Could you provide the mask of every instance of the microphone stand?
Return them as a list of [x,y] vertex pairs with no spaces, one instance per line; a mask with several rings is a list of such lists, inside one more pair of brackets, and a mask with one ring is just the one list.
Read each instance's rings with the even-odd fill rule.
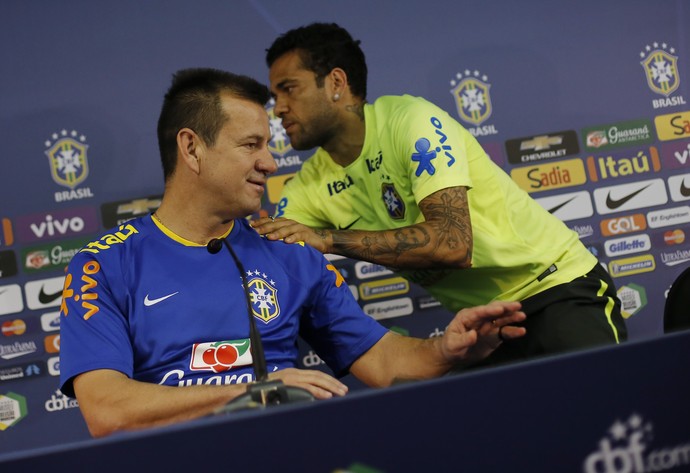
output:
[[[287,386],[280,380],[268,380],[266,363],[261,336],[254,319],[246,274],[243,265],[226,239],[222,239],[222,243],[228,249],[241,276],[246,302],[249,319],[250,339],[250,350],[253,358],[256,381],[248,385],[246,393],[230,401],[224,406],[216,410],[215,414],[229,413],[241,410],[252,409],[263,409],[269,406],[314,400],[313,395],[305,389],[293,386]],[[221,240],[213,239],[208,243],[207,248],[210,253],[218,253],[221,248]]]

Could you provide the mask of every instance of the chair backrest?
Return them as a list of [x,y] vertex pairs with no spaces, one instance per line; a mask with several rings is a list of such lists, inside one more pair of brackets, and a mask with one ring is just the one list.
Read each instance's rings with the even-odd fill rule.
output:
[[666,300],[664,312],[664,333],[686,329],[690,329],[690,266],[680,273],[673,283],[670,289]]

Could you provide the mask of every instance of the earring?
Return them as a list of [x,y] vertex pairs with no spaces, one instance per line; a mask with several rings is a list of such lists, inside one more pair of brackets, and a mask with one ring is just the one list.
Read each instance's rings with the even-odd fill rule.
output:
[[338,101],[340,99],[340,95],[337,93],[336,92],[333,96],[333,100],[336,101]]

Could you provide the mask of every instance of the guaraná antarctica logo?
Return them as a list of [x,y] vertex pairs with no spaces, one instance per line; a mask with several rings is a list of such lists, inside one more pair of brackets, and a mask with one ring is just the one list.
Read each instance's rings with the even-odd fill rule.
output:
[[625,421],[616,420],[608,430],[608,435],[600,440],[598,450],[587,456],[584,462],[583,469],[584,473],[641,473],[665,471],[690,466],[690,443],[648,451],[648,447],[654,438],[653,431],[653,426],[651,422],[645,422],[639,414],[634,413]]
[[88,147],[85,136],[74,130],[70,132],[64,129],[59,133],[53,133],[49,139],[45,141],[45,153],[49,160],[52,179],[58,184],[71,190],[55,192],[55,201],[60,202],[93,197],[90,188],[75,188],[89,176],[89,169],[87,153]]
[[469,124],[475,127],[467,129],[475,136],[481,136],[497,134],[498,133],[493,125],[485,125],[481,126],[492,114],[492,105],[490,93],[490,86],[487,75],[483,75],[478,71],[466,70],[462,73],[457,73],[455,78],[450,81],[450,85],[453,87],[450,91],[454,98],[460,119]]
[[654,93],[665,96],[664,98],[653,100],[653,106],[655,109],[679,105],[683,105],[686,103],[683,97],[678,95],[671,97],[671,94],[678,90],[680,83],[680,77],[678,69],[678,57],[675,53],[675,48],[671,47],[665,43],[654,42],[650,45],[646,45],[643,51],[639,52],[641,60],[640,63],[645,72],[648,86]]

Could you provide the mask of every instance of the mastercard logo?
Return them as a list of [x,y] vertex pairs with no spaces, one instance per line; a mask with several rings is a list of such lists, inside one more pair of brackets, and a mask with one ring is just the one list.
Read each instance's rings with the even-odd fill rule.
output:
[[675,229],[677,230],[669,231],[664,233],[664,240],[667,245],[682,244],[685,240],[685,232],[679,229]]
[[16,320],[8,321],[2,323],[1,328],[2,334],[6,336],[19,335],[23,335],[26,331],[26,325],[24,321],[19,319],[14,319]]

